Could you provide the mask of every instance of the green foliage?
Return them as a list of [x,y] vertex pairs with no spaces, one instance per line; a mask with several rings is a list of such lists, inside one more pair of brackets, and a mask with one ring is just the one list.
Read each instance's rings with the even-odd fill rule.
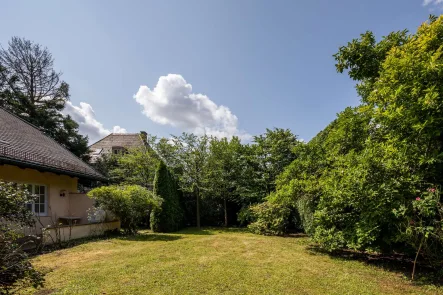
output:
[[113,174],[113,170],[118,169],[119,161],[118,163],[119,158],[123,155],[119,154],[114,154],[110,153],[112,154],[104,154],[99,157],[96,158],[94,163],[91,163],[91,166],[93,166],[95,170],[102,174],[104,176],[108,179],[109,183],[113,184],[117,184],[122,179],[120,179],[114,175]]
[[207,189],[208,182],[207,181],[209,150],[209,137],[205,135],[200,137],[193,134],[184,133],[178,137],[176,136],[172,139],[176,156],[174,161],[177,165],[176,170],[180,171],[178,177],[180,188],[187,196],[195,198],[196,226],[200,227],[200,213],[201,200],[204,196],[204,193]]
[[417,256],[422,255],[427,261],[427,263],[436,267],[440,267],[442,263],[443,251],[443,205],[441,197],[440,190],[434,187],[431,187],[417,195],[409,206],[401,206],[398,210],[394,210],[394,214],[404,221],[400,224],[403,239],[416,250]]
[[326,249],[332,250],[343,247],[361,250],[373,250],[385,252],[392,250],[392,246],[399,241],[398,225],[400,221],[393,213],[394,209],[398,208],[412,198],[416,187],[420,181],[418,177],[410,174],[408,169],[404,166],[405,158],[403,154],[397,152],[388,146],[382,145],[368,146],[363,153],[352,152],[339,158],[332,169],[324,174],[320,182],[322,193],[315,213],[316,231],[314,236],[317,241],[323,244]]
[[156,173],[154,183],[154,193],[163,199],[161,207],[156,208],[151,212],[150,223],[151,229],[155,232],[170,232],[177,231],[184,226],[184,211],[182,201],[182,194],[174,177],[163,161],[160,161]]
[[284,235],[287,231],[288,220],[290,215],[290,210],[287,206],[280,204],[269,202],[265,202],[249,207],[254,217],[255,221],[247,226],[253,233],[267,235]]
[[256,217],[252,210],[251,209],[252,205],[251,207],[244,207],[239,211],[237,216],[238,220],[240,223],[240,225],[245,226],[250,224],[256,221]]
[[28,259],[28,255],[23,251],[21,246],[17,240],[22,236],[23,228],[28,228],[33,226],[35,222],[33,214],[23,205],[33,201],[33,197],[24,185],[18,185],[11,183],[7,183],[0,181],[0,215],[1,219],[0,226],[0,294],[7,294],[15,283],[22,280],[36,287],[43,285],[43,275],[34,269]]
[[298,198],[295,203],[295,208],[298,215],[300,229],[302,229],[305,233],[309,234],[313,234],[314,232],[314,219],[315,203],[313,199],[308,197],[309,196],[303,196],[299,198]]
[[223,138],[224,139],[211,138],[209,148],[210,155],[208,160],[207,185],[207,190],[206,194],[211,198],[223,204],[224,218],[224,225],[228,227],[228,214],[227,203],[228,201],[239,202],[240,195],[238,190],[240,187],[239,179],[242,172],[241,167],[242,145],[238,137],[234,137],[230,140]]
[[152,189],[152,185],[154,180],[155,174],[159,161],[158,155],[149,147],[141,147],[129,149],[127,153],[120,155],[114,155],[107,159],[106,165],[110,168],[108,174],[112,182],[131,185],[138,185]]
[[120,220],[122,229],[127,233],[135,233],[139,225],[147,221],[152,210],[160,208],[163,200],[145,188],[137,185],[124,185],[120,186],[104,186],[91,190],[88,194],[88,196],[96,200],[99,205],[106,210],[111,212]]
[[69,115],[64,116],[62,112],[69,97],[69,85],[61,79],[61,74],[54,71],[53,64],[54,60],[48,49],[23,38],[13,37],[6,48],[0,47],[0,106],[43,130],[49,136],[64,146],[73,153],[85,160],[89,160],[88,147],[88,138],[77,133],[79,126]]
[[334,167],[334,163],[341,157],[352,151],[361,151],[368,136],[368,129],[369,119],[367,115],[360,113],[357,109],[347,108],[324,130],[306,144],[299,144],[292,150],[296,158],[277,178],[277,189],[275,194],[272,194],[271,199],[275,202],[289,206],[294,209],[298,218],[298,222],[306,233],[313,234],[314,230],[314,212],[321,197],[324,191],[324,187],[323,180]]
[[283,172],[284,168],[292,162],[296,157],[292,150],[299,144],[296,136],[288,129],[275,128],[274,130],[267,129],[265,134],[254,137],[254,161],[256,165],[256,171],[257,177],[253,178],[254,182],[253,184],[256,189],[262,188],[263,191],[259,193],[262,198],[275,190],[275,182],[278,175]]
[[393,32],[382,38],[381,42],[376,42],[376,38],[372,32],[368,31],[361,35],[359,39],[354,39],[345,46],[340,47],[339,52],[334,55],[337,62],[336,67],[338,72],[342,73],[347,69],[350,77],[355,80],[364,80],[378,77],[379,72],[386,57],[390,50],[394,47],[400,46],[408,40],[407,30],[402,30],[404,31]]
[[[267,195],[275,190],[277,175],[283,171],[285,166],[292,162],[296,157],[293,150],[301,144],[293,134],[288,130],[277,128],[273,130],[267,129],[266,134],[254,137],[253,144],[242,144],[239,138],[235,137],[229,139],[195,135],[185,133],[180,136],[176,136],[169,140],[161,139],[151,145],[160,159],[162,159],[178,180],[180,189],[183,193],[187,219],[188,221],[195,220],[198,227],[201,218],[209,225],[227,225],[236,221],[235,214],[242,208],[246,208],[253,204],[263,202]],[[123,173],[127,179],[131,173]]]

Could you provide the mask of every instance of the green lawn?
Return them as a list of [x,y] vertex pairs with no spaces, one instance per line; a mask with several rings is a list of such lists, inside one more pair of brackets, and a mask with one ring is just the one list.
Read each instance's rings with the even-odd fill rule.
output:
[[[70,248],[35,257],[32,262],[39,268],[47,271],[45,287],[34,294],[434,294],[443,293],[443,288],[428,285],[418,286],[411,283],[399,272],[388,271],[381,268],[356,261],[335,258],[310,250],[308,238],[288,238],[259,236],[235,230],[208,229],[203,231],[187,230],[173,234],[156,234],[145,232],[135,237],[111,239],[86,243]],[[35,292],[29,289],[28,294]]]

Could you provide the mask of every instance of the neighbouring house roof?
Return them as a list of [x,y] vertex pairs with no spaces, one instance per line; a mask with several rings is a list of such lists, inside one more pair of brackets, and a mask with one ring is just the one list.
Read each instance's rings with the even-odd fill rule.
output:
[[12,114],[0,108],[0,164],[9,164],[25,168],[32,168],[37,170],[57,173],[85,179],[98,180],[106,180],[106,178],[90,166],[47,135],[31,124]]
[[104,154],[108,154],[112,152],[112,149],[121,148],[129,149],[133,148],[147,146],[143,138],[147,134],[139,133],[112,133],[91,145],[89,148],[90,150],[91,162],[96,161],[96,158]]
[[98,149],[117,147],[131,148],[144,146],[144,142],[142,138],[139,133],[112,133],[98,141],[93,144],[89,147],[91,151]]

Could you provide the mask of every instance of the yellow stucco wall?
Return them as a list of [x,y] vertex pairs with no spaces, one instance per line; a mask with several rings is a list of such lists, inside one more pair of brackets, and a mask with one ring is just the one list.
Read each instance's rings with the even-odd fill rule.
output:
[[94,201],[87,196],[86,194],[80,193],[70,193],[69,196],[69,215],[72,216],[81,217],[80,223],[86,223],[88,222],[87,217],[88,219],[88,209],[94,206]]
[[[45,227],[51,224],[51,218],[56,221],[59,216],[78,216],[82,218],[81,222],[83,223],[87,222],[85,209],[92,206],[92,201],[84,195],[74,194],[72,197],[69,193],[73,193],[77,192],[77,179],[66,175],[59,175],[48,172],[42,172],[32,169],[23,169],[15,166],[7,165],[0,165],[0,179],[13,182],[32,184],[38,184],[47,186],[48,200],[47,216],[39,217]],[[67,192],[64,197],[60,197],[60,192],[64,190]],[[71,212],[71,208],[75,211],[76,212]]]

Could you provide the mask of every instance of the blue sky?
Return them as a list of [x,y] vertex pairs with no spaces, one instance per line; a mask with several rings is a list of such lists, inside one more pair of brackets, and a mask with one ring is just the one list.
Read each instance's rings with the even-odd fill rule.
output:
[[336,73],[333,56],[338,48],[367,30],[372,30],[378,38],[392,31],[407,28],[413,31],[432,13],[438,14],[442,11],[437,0],[358,0],[260,1],[256,0],[190,1],[28,1],[2,1],[2,16],[0,20],[0,44],[5,46],[12,36],[24,37],[48,47],[55,59],[55,67],[63,73],[63,79],[70,84],[70,104],[67,109],[81,124],[81,131],[90,135],[92,141],[111,131],[136,132],[142,130],[161,136],[189,131],[219,135],[239,135],[246,138],[274,127],[289,128],[302,139],[309,140],[335,118],[336,114],[348,106],[358,104],[353,82],[344,74]]

